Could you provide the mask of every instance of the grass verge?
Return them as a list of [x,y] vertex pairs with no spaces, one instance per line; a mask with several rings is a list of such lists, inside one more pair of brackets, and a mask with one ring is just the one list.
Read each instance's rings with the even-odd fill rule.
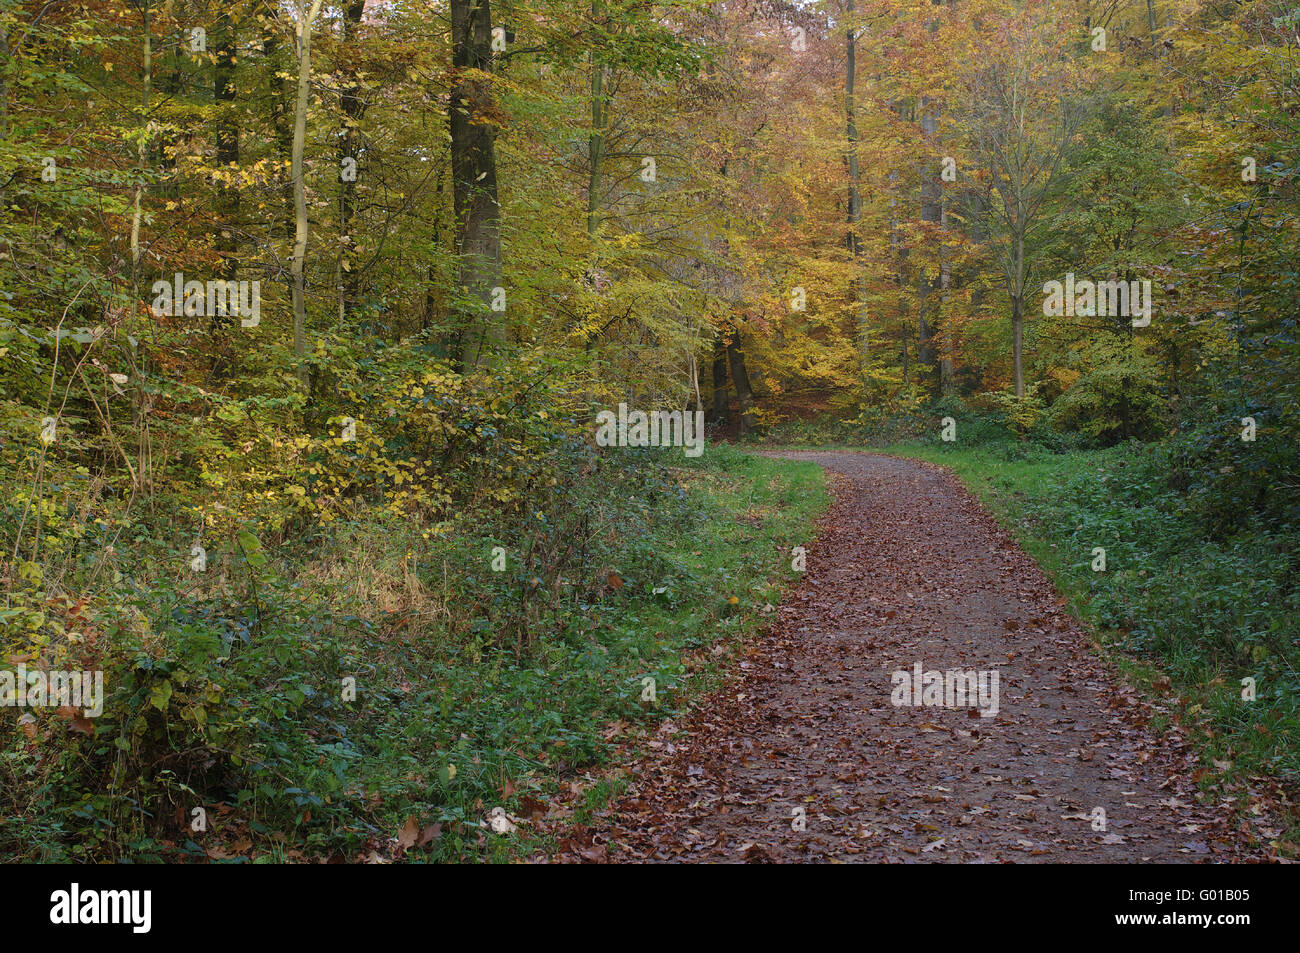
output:
[[[559,630],[526,657],[451,642],[419,659],[386,666],[386,688],[418,684],[375,725],[357,771],[367,798],[382,798],[378,826],[398,836],[429,837],[428,850],[404,854],[409,858],[506,861],[530,853],[552,851],[563,824],[548,824],[545,836],[531,823],[564,788],[581,792],[584,804],[571,819],[580,822],[617,792],[617,782],[599,778],[617,747],[645,736],[667,718],[676,718],[711,685],[735,646],[758,631],[792,579],[790,549],[809,540],[812,522],[829,501],[820,469],[813,465],[755,457],[718,445],[699,460],[669,469],[684,506],[675,520],[651,520],[641,526],[624,562],[598,569],[608,590],[602,599],[578,604]],[[492,808],[503,808],[514,836],[500,836],[478,825]],[[652,566],[638,561],[637,552],[655,554]]]

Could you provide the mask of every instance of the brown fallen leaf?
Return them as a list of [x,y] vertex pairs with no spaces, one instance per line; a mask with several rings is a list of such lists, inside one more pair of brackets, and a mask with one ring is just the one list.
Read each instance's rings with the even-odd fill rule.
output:
[[69,727],[69,730],[93,737],[95,733],[95,726],[93,720],[79,715],[72,717]]
[[420,834],[420,829],[417,818],[413,815],[407,818],[404,826],[397,836],[397,844],[404,849],[414,846]]

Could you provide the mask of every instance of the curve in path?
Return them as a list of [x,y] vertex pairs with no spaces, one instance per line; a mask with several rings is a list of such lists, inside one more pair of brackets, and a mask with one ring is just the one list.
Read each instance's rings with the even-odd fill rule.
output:
[[[736,678],[701,705],[680,733],[662,735],[656,752],[633,768],[631,788],[590,834],[616,859],[714,861],[1177,862],[1244,859],[1250,852],[1223,808],[1198,804],[1189,777],[1196,760],[1176,728],[1156,734],[1149,727],[1151,708],[1107,670],[1043,573],[946,469],[912,461],[860,453],[792,452],[780,456],[816,462],[831,472],[835,499],[808,554],[807,573],[779,611],[769,634],[739,663]],[[920,672],[985,672],[985,705],[906,705],[895,671],[913,677]],[[992,673],[997,672],[997,712],[991,703]]]

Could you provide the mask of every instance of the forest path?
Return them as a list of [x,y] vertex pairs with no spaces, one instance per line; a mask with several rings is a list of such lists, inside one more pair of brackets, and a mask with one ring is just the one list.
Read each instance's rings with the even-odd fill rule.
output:
[[[822,520],[800,585],[780,607],[770,632],[740,661],[735,678],[696,709],[679,734],[663,730],[647,758],[633,766],[629,791],[600,820],[566,845],[561,859],[742,862],[830,861],[957,862],[1185,862],[1241,859],[1250,853],[1230,827],[1227,807],[1199,805],[1189,776],[1197,763],[1176,725],[1157,734],[1148,727],[1152,709],[1108,672],[1042,572],[947,470],[913,461],[852,452],[788,452],[771,455],[816,462],[831,472],[835,501]],[[998,672],[998,713],[985,717],[974,707],[894,706],[892,672],[912,673],[917,662],[926,671]]]

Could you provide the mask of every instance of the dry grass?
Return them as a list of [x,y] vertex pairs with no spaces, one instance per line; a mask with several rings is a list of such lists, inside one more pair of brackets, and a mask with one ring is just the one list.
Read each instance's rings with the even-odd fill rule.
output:
[[451,616],[445,593],[432,589],[420,581],[416,566],[419,538],[415,532],[409,548],[393,548],[391,537],[380,538],[374,530],[352,532],[338,538],[324,554],[304,566],[299,577],[305,583],[331,593],[331,603],[353,606],[360,617],[389,628],[404,628],[417,619],[428,621]]

